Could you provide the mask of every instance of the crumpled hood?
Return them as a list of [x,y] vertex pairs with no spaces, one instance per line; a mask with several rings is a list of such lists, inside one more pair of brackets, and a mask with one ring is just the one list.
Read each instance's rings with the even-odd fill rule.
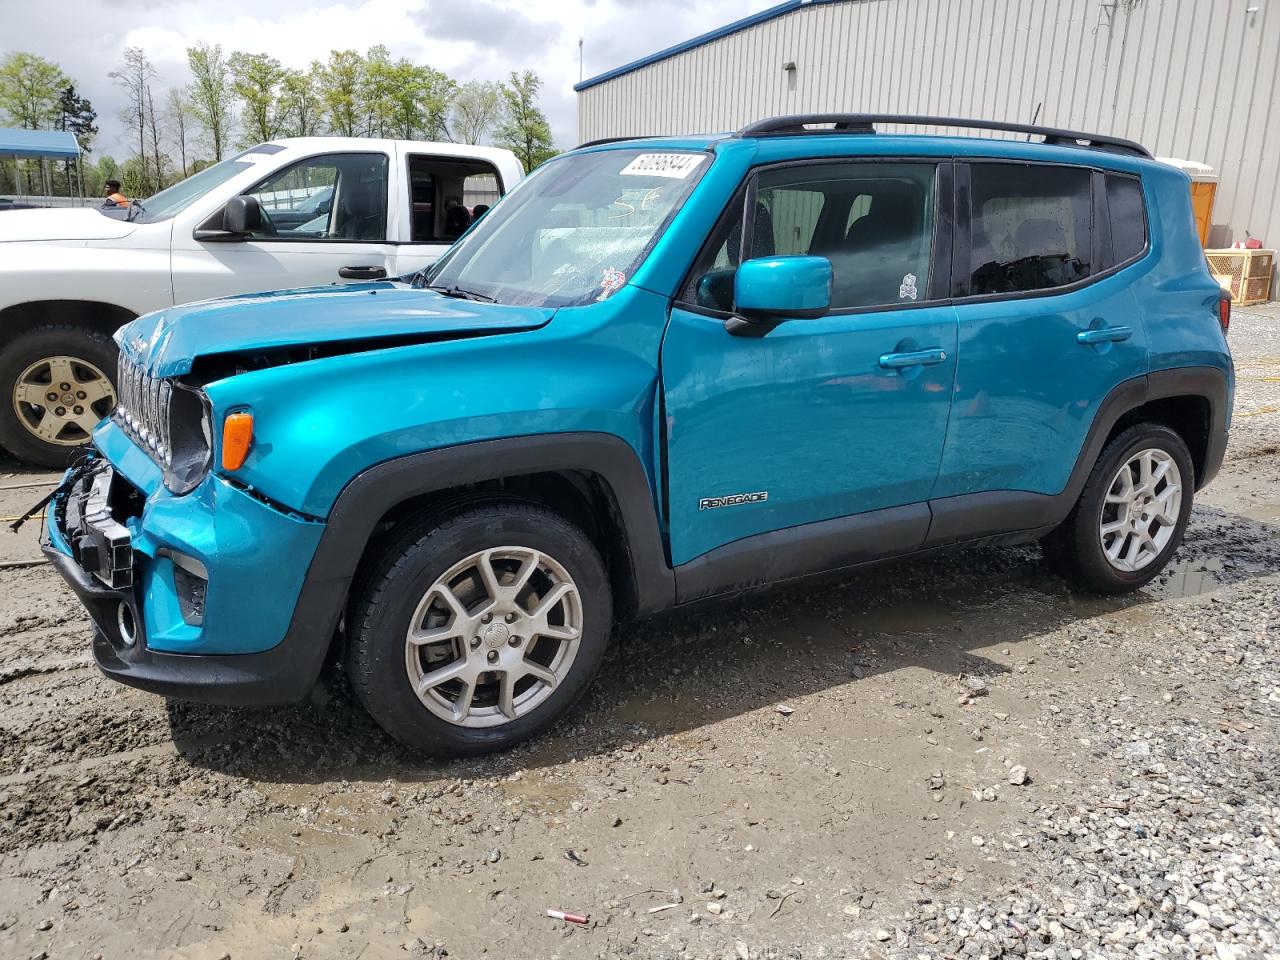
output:
[[73,240],[96,241],[119,239],[129,236],[137,229],[135,224],[111,217],[89,208],[72,208],[68,209],[19,209],[0,212],[0,242]]
[[362,344],[401,340],[408,342],[536,329],[550,321],[555,309],[500,305],[455,299],[397,282],[381,281],[244,295],[189,304],[144,315],[117,331],[116,340],[125,354],[157,377],[180,376],[190,371],[197,357],[236,353],[263,353],[293,347],[351,344],[355,350]]

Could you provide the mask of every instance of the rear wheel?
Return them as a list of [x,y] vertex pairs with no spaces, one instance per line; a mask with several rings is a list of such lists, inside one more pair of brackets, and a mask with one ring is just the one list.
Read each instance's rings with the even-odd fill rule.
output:
[[0,405],[0,445],[20,459],[36,465],[57,468],[64,467],[78,456],[81,448],[89,442],[92,429],[116,406],[116,390],[113,382],[117,361],[117,349],[110,337],[97,331],[65,325],[47,325],[21,333],[0,351],[0,389],[5,395]]
[[1163,569],[1181,542],[1189,516],[1194,488],[1194,467],[1187,446],[1176,432],[1157,424],[1138,424],[1124,431],[1107,445],[1095,466],[1075,507],[1065,522],[1044,541],[1047,554],[1064,574],[1087,588],[1104,593],[1121,593],[1137,589],[1149,582]]
[[408,747],[438,755],[466,755],[504,749],[544,730],[579,699],[599,667],[612,623],[610,588],[601,557],[586,536],[563,518],[536,505],[506,502],[473,505],[427,522],[389,546],[371,577],[352,617],[352,640],[348,654],[348,673],[357,696],[380,725]]

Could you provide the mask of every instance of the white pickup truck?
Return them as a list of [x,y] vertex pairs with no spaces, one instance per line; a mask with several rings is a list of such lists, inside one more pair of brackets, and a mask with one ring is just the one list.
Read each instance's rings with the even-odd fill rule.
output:
[[124,208],[6,210],[0,213],[0,446],[25,461],[48,466],[64,466],[115,402],[115,329],[142,313],[180,303],[228,295],[409,274],[427,266],[524,175],[518,160],[507,150],[453,144],[342,138],[301,138],[264,143],[210,167],[153,196]]

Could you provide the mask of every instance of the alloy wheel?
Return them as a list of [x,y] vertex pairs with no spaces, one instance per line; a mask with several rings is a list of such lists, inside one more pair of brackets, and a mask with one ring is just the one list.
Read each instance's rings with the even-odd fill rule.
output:
[[95,365],[80,358],[68,356],[50,356],[32,363],[19,376],[13,388],[12,402],[20,423],[34,436],[45,443],[70,447],[82,445],[88,441],[94,427],[114,409],[116,401],[115,389],[106,375]]
[[582,601],[577,585],[562,565],[545,553],[519,546],[491,548],[468,556],[440,576],[423,595],[415,610],[406,635],[406,671],[417,696],[430,712],[450,723],[466,727],[494,727],[521,718],[539,707],[568,675],[576,656],[583,626]]
[[1157,448],[1148,448],[1133,454],[1114,475],[1103,503],[1099,525],[1099,533],[1104,553],[1112,567],[1125,572],[1137,572],[1152,563],[1169,543],[1176,530],[1182,502],[1182,479],[1177,463],[1169,453]]

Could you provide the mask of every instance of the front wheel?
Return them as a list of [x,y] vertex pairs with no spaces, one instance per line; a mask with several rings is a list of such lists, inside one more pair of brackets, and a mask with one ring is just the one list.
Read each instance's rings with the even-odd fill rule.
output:
[[603,562],[589,538],[562,517],[534,504],[504,502],[473,505],[427,521],[392,543],[373,572],[353,614],[347,669],[354,690],[375,721],[410,748],[437,755],[458,756],[505,749],[542,731],[572,706],[586,689],[601,663],[612,623],[611,593]]
[[80,455],[80,448],[89,442],[92,429],[115,407],[116,393],[112,380],[117,366],[117,348],[108,335],[84,328],[52,324],[31,329],[17,336],[0,351],[0,389],[5,395],[0,404],[0,445],[22,461],[45,467],[63,468]]
[[1165,426],[1146,423],[1127,428],[1105,447],[1088,480],[1074,509],[1062,525],[1045,539],[1046,554],[1064,574],[1087,588],[1103,593],[1117,594],[1138,589],[1154,578],[1165,566],[1181,542],[1189,516],[1195,486],[1193,461],[1182,437]]

